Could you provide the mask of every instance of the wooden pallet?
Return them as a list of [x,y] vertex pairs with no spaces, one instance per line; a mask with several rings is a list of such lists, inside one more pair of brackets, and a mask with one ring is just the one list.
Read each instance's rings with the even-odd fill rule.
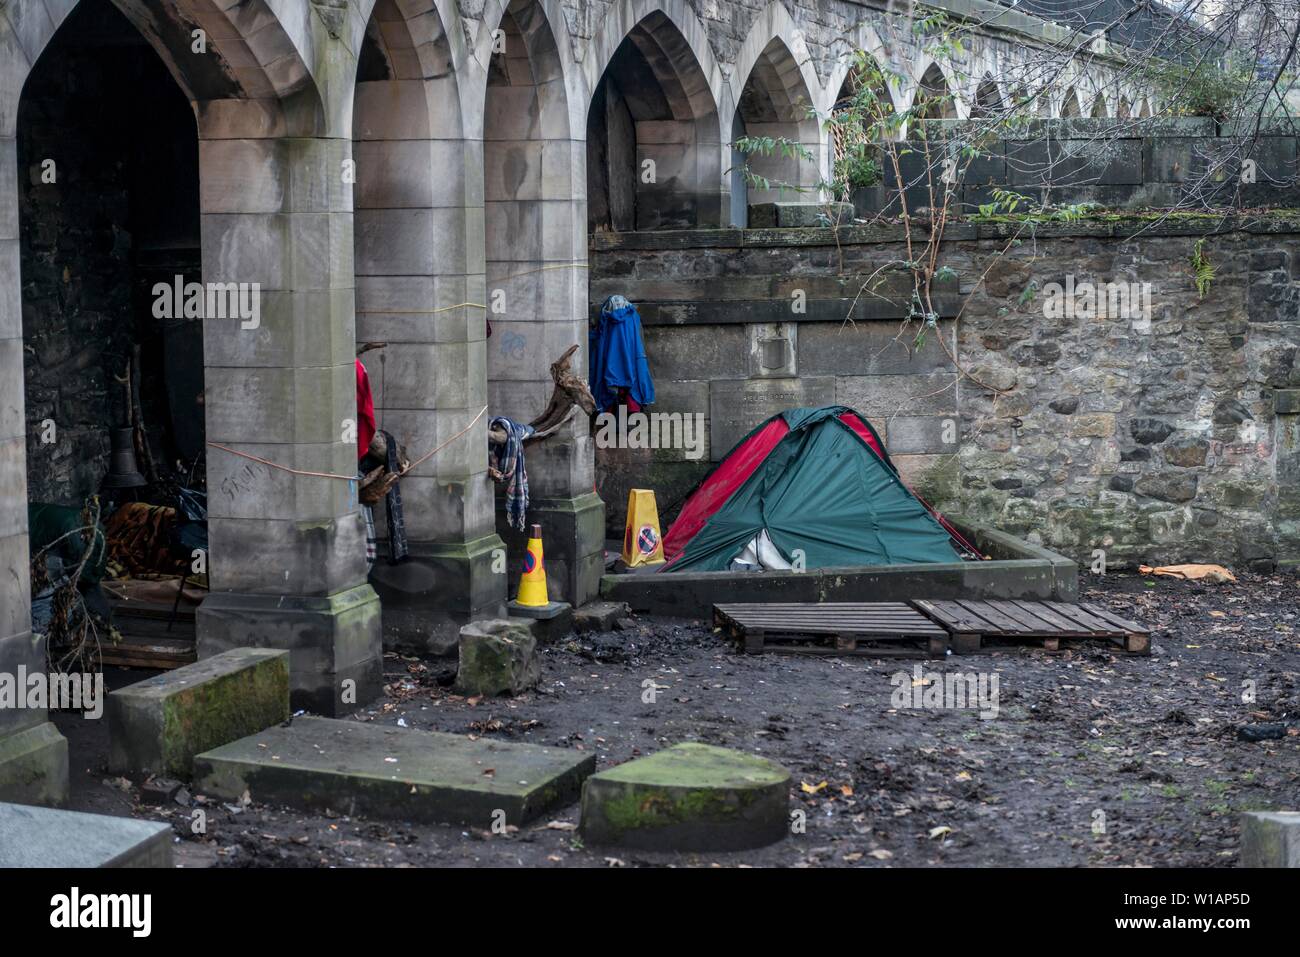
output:
[[124,634],[120,642],[101,641],[99,660],[101,666],[114,666],[169,670],[193,663],[197,660],[194,639],[176,638],[146,637]]
[[175,611],[159,602],[111,601],[113,623],[121,636],[120,642],[100,641],[100,660],[102,665],[163,669],[173,669],[197,661],[195,608],[183,605]]
[[1095,604],[1046,601],[1002,600],[979,601],[969,600],[947,601],[916,600],[912,604],[950,632],[954,654],[977,652],[987,646],[1008,641],[1036,643],[1048,651],[1059,651],[1062,641],[1105,640],[1119,645],[1129,654],[1149,654],[1149,631],[1138,624],[1120,617]]
[[714,623],[741,644],[746,653],[770,653],[880,657],[936,657],[945,655],[948,648],[948,631],[902,601],[871,603],[750,603],[714,605]]

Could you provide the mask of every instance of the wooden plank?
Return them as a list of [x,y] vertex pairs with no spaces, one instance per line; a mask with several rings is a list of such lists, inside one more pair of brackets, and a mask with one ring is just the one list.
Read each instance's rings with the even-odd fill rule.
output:
[[1081,630],[1077,624],[1053,611],[1040,602],[1032,602],[1016,600],[1012,604],[1030,611],[1036,616],[1054,625],[1062,636],[1082,636]]
[[981,633],[996,627],[980,616],[971,612],[956,602],[932,600],[916,600],[914,605],[932,616],[951,632]]
[[1135,633],[1149,634],[1149,629],[1137,623],[1121,617],[1115,614],[1109,610],[1094,603],[1080,603],[1081,608],[1124,631]]
[[958,604],[988,621],[995,627],[991,629],[985,629],[985,634],[1013,634],[1028,633],[1033,630],[1028,628],[1015,619],[984,601],[972,601],[960,600]]
[[1032,607],[1028,608],[1023,607],[1017,602],[1001,600],[987,602],[992,606],[1006,614],[1028,629],[1029,633],[1047,636],[1058,636],[1061,629],[1054,623],[1037,614]]
[[1124,629],[1117,629],[1109,623],[1088,613],[1077,606],[1059,602],[1047,602],[1048,608],[1077,623],[1084,629],[1099,636],[1113,634]]

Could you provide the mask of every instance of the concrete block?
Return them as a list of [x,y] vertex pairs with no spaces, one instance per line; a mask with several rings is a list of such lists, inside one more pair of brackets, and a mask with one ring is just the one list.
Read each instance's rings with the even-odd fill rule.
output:
[[350,712],[378,696],[382,683],[382,644],[379,600],[370,585],[360,585],[326,597],[218,592],[211,593],[197,611],[197,643],[200,660],[234,648],[248,647],[282,649],[290,651],[290,708],[331,715]]
[[580,633],[615,630],[615,625],[619,618],[631,617],[631,610],[625,602],[594,601],[574,610],[573,617],[574,630]]
[[[431,135],[429,102],[426,98],[426,84],[417,80],[403,81],[363,82],[356,84],[353,112],[356,119],[355,138],[359,140],[408,138],[414,140],[426,139]],[[459,102],[453,97],[454,104]]]
[[749,228],[811,228],[822,227],[835,223],[851,223],[854,216],[854,209],[851,203],[789,202],[752,203],[748,208]]
[[800,323],[799,340],[800,360],[805,368],[824,374],[864,376],[926,376],[932,373],[950,371],[951,363],[938,340],[939,335],[953,348],[953,323],[941,322],[939,332],[931,331],[920,349],[912,349],[912,337],[899,338],[897,326],[881,323],[860,323],[848,328],[841,322]]
[[287,651],[256,648],[236,648],[109,693],[107,713],[111,739],[109,766],[111,771],[139,779],[152,775],[189,779],[193,756],[242,737],[289,718],[289,655]]
[[201,139],[199,145],[201,209],[209,213],[276,213],[287,210],[286,202],[289,174],[286,162],[286,141],[277,139]]
[[[16,732],[0,731],[0,801],[12,801],[24,804],[60,805],[66,802],[69,791],[68,743],[50,721],[43,722]],[[5,842],[0,841],[0,857],[4,853]]]
[[852,407],[868,417],[879,427],[890,426],[896,417],[932,414],[956,417],[957,399],[957,374],[948,372],[936,372],[927,374],[905,375],[861,375],[836,377],[836,402]]
[[444,656],[457,654],[460,628],[473,620],[505,617],[507,575],[500,569],[499,556],[504,544],[488,525],[489,533],[464,541],[411,542],[409,559],[392,566],[381,557],[371,573],[371,582],[383,605],[383,647],[406,652]]
[[457,692],[466,695],[517,695],[536,686],[540,676],[540,665],[536,652],[537,642],[527,625],[502,619],[470,622],[459,630],[459,662],[455,685]]
[[329,809],[341,814],[419,822],[461,824],[486,830],[503,816],[506,824],[522,825],[549,810],[570,802],[578,795],[581,784],[595,769],[595,756],[567,750],[411,730],[323,718],[295,718],[291,725],[275,727],[196,757],[197,787],[207,795],[236,800],[247,789],[254,801],[285,805],[317,813]]
[[431,160],[431,142],[418,140],[363,140],[356,143],[353,150],[357,170],[355,200],[357,209],[394,208],[420,208],[433,206],[434,180],[446,177],[454,181],[455,167],[450,167],[444,162],[435,167]]
[[590,777],[583,787],[580,830],[586,842],[597,845],[617,845],[656,851],[732,851],[764,846],[780,840],[788,833],[790,772],[772,761],[745,753],[693,742],[679,744],[647,757],[632,760]]
[[0,868],[169,868],[173,866],[173,828],[166,823],[5,803],[0,803]]
[[205,210],[203,214],[201,243],[205,282],[229,282],[258,283],[263,291],[294,288],[290,267],[291,245],[285,241],[291,217],[286,214],[259,214],[214,212]]
[[1240,866],[1245,867],[1280,868],[1300,868],[1300,812],[1288,811],[1284,812],[1248,812],[1240,815],[1242,832]]
[[933,454],[954,453],[959,449],[960,428],[955,416],[929,415],[899,415],[888,419],[888,447],[891,453],[926,453]]

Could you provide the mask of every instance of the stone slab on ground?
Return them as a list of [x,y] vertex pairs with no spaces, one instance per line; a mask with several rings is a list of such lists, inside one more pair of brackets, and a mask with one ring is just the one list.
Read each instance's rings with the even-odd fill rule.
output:
[[762,757],[689,741],[615,767],[589,778],[583,788],[580,829],[585,840],[593,844],[612,844],[653,851],[729,851],[761,847],[783,839],[788,829],[790,774],[784,767]]
[[173,829],[169,824],[25,805],[0,803],[0,868],[36,867],[61,868],[172,867]]
[[592,631],[614,631],[618,619],[631,617],[631,611],[626,602],[592,601],[575,610],[573,614],[573,629],[580,633]]
[[289,652],[282,650],[247,647],[230,650],[109,693],[107,711],[110,734],[109,768],[116,773],[140,777],[155,775],[189,779],[194,755],[248,735],[289,718]]
[[522,606],[516,601],[507,603],[507,615],[512,620],[530,621],[532,634],[542,643],[549,644],[566,636],[573,628],[574,616],[572,605],[566,602],[552,601],[544,606]]
[[51,721],[43,721],[35,725],[15,733],[0,734],[0,800],[26,804],[60,805],[66,802],[69,791],[69,772],[68,743]]
[[288,725],[274,727],[195,757],[196,790],[210,796],[237,800],[247,789],[253,801],[288,806],[317,813],[328,808],[337,813],[427,823],[454,823],[489,829],[496,820],[520,826],[548,810],[576,800],[584,780],[595,771],[595,755],[535,745],[500,742],[336,719],[300,717]]
[[1242,867],[1286,868],[1300,868],[1300,812],[1249,812],[1241,814],[1241,827],[1242,833],[1240,863]]
[[536,686],[540,678],[540,663],[536,653],[537,643],[529,623],[502,619],[488,619],[469,623],[460,629],[458,668],[455,683],[456,692],[466,695],[517,695]]

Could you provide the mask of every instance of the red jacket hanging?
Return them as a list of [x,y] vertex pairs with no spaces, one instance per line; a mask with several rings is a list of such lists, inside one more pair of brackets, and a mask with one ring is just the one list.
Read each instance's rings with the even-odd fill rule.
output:
[[360,359],[356,359],[356,395],[357,415],[358,461],[365,457],[376,430],[376,424],[372,394],[367,372]]

